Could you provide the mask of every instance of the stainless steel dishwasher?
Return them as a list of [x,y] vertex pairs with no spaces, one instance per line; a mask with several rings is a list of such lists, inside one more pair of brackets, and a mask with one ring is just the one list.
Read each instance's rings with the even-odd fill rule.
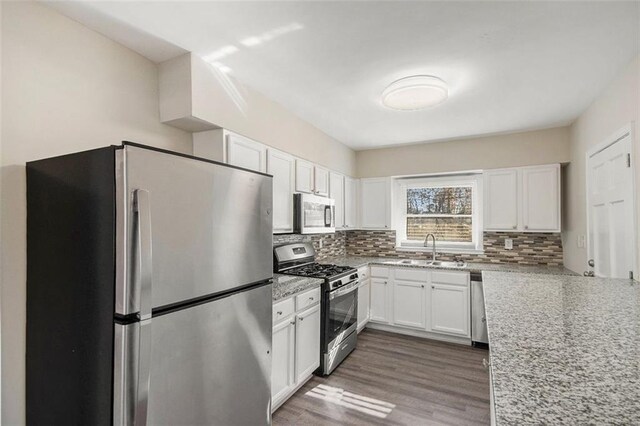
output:
[[481,272],[470,272],[471,290],[471,316],[472,320],[471,329],[471,335],[472,345],[475,347],[488,347],[488,336],[485,312],[482,276]]

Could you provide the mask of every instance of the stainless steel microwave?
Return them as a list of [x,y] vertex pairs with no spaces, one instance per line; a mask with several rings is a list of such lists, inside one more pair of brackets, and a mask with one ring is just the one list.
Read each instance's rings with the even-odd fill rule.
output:
[[304,234],[335,233],[335,203],[333,199],[310,194],[300,194],[294,194],[294,229],[296,233]]

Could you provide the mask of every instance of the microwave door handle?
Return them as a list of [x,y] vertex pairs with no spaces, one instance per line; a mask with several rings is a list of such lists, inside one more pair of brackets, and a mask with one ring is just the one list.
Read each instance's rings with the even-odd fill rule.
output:
[[330,205],[327,205],[326,204],[324,213],[325,227],[331,227],[332,221],[332,209]]

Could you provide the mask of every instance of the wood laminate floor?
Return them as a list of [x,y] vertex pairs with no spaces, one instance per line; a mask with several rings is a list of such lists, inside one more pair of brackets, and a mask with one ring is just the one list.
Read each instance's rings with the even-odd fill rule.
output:
[[486,425],[490,423],[489,391],[489,373],[482,367],[482,359],[489,356],[487,350],[373,330],[365,329],[358,337],[358,347],[329,377],[323,378],[315,376],[273,414],[273,425]]

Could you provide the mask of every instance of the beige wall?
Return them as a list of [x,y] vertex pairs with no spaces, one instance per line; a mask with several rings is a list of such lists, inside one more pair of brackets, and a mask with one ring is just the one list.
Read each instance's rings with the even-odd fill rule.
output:
[[159,123],[157,66],[141,56],[40,4],[31,2],[2,2],[2,76],[4,120],[2,130],[2,190],[1,194],[2,270],[2,424],[7,425],[24,424],[25,316],[25,162],[46,157],[117,143],[125,139],[185,152],[191,152],[190,134]]
[[[636,195],[640,187],[640,156],[638,128],[640,121],[640,55],[628,65],[610,85],[572,125],[570,131],[571,163],[565,173],[566,202],[563,220],[563,243],[565,250],[565,266],[577,272],[587,271],[587,248],[577,248],[577,236],[587,234],[586,213],[586,179],[585,175],[586,161],[586,152],[595,145],[602,142],[612,134],[631,122],[635,122],[634,149],[634,158],[636,177]],[[640,265],[640,250],[638,250],[639,256],[638,261]],[[640,213],[640,204],[636,210]]]
[[190,129],[208,123],[227,129],[289,153],[351,176],[355,174],[356,155],[354,151],[265,96],[249,87],[243,85],[232,77],[222,73],[194,54],[187,54],[161,63],[161,115],[163,119]]
[[388,148],[360,151],[356,153],[358,177],[373,177],[407,175],[425,173],[445,172],[535,165],[567,162],[570,158],[569,147],[569,127],[551,129],[432,143],[427,143]]

